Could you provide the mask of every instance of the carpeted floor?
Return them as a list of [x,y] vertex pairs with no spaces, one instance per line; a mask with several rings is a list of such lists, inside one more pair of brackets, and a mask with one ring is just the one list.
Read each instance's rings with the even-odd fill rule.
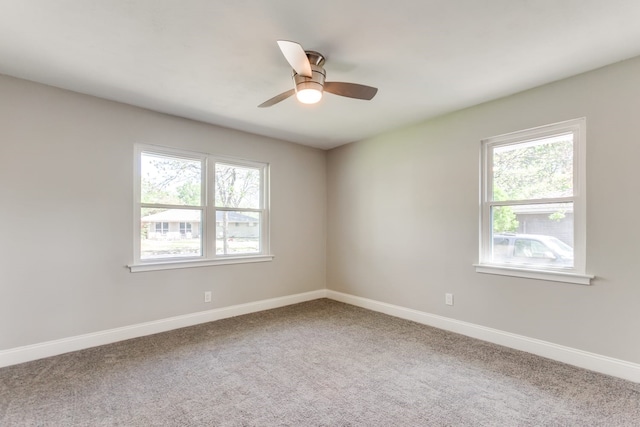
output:
[[613,378],[433,328],[329,300],[323,299],[118,343],[0,369],[0,426],[439,426],[640,426],[640,385]]

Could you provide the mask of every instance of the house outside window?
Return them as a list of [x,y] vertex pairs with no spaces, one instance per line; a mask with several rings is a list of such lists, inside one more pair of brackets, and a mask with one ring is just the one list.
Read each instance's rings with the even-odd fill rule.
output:
[[135,221],[137,229],[134,240],[135,259],[130,268],[135,271],[270,260],[268,230],[268,164],[153,146],[140,145],[136,147],[135,202]]
[[482,141],[480,236],[480,261],[476,268],[477,272],[517,276],[575,283],[588,284],[591,277],[586,274],[585,150],[586,146],[585,133],[586,127],[585,118],[560,123],[489,138]]

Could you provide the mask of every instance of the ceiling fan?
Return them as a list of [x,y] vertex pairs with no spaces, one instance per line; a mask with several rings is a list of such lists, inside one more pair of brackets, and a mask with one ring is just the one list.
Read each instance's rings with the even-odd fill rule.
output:
[[300,44],[290,41],[281,40],[277,42],[285,58],[293,69],[293,79],[295,87],[268,100],[258,106],[260,108],[269,107],[278,103],[295,94],[299,101],[306,104],[318,103],[322,97],[324,91],[341,96],[365,100],[371,100],[376,94],[378,89],[373,87],[359,84],[343,82],[325,82],[326,73],[323,67],[325,60],[323,55],[314,51],[305,51]]

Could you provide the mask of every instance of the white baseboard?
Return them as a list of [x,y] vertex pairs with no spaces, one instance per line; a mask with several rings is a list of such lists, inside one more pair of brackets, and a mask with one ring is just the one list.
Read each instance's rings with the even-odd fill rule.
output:
[[128,339],[149,335],[208,322],[266,310],[326,297],[326,289],[247,303],[184,315],[97,332],[0,351],[0,367],[8,366],[79,350],[107,344]]
[[329,290],[327,290],[327,298],[423,324],[515,349],[523,351],[582,368],[640,383],[640,364],[633,363],[548,342],[452,319],[382,302]]
[[0,351],[0,367],[8,366],[124,340],[163,332],[213,321],[322,298],[327,298],[423,324],[523,351],[586,369],[640,383],[640,364],[625,361],[535,339],[445,317],[335,291],[323,289],[309,292],[226,307],[113,329]]

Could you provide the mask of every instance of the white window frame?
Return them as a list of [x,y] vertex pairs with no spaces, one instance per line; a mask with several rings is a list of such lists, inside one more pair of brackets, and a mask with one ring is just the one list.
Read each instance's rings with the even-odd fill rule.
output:
[[[483,139],[481,143],[480,233],[479,262],[475,266],[477,273],[484,273],[589,285],[593,276],[586,273],[586,124],[586,118],[580,118]],[[538,267],[533,268],[496,263],[491,260],[492,232],[492,222],[491,213],[492,207],[504,204],[492,200],[492,154],[494,148],[533,141],[565,134],[573,134],[573,196],[556,199],[534,199],[523,200],[521,204],[565,202],[573,202],[574,220],[574,268],[558,269]]]
[[[216,155],[145,144],[136,144],[134,148],[134,221],[133,239],[134,245],[134,261],[127,267],[133,272],[186,268],[243,263],[250,263],[271,261],[274,257],[270,252],[269,185],[269,164],[267,163]],[[202,209],[201,237],[202,241],[202,256],[159,259],[141,259],[141,210],[146,204],[141,203],[141,157],[143,153],[148,153],[202,161],[202,179],[201,206],[183,206],[187,209]],[[260,197],[260,208],[253,210],[260,212],[260,253],[254,254],[230,254],[226,255],[216,254],[216,231],[215,180],[215,167],[216,163],[259,169],[261,186]]]

